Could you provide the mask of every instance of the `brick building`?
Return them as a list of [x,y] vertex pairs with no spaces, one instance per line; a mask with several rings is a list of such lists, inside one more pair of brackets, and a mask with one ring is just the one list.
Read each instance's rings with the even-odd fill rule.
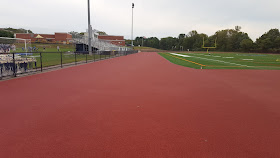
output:
[[123,36],[119,36],[107,35],[98,35],[98,39],[101,40],[107,41],[115,45],[121,46],[125,46],[125,41]]
[[72,35],[67,33],[63,33],[47,34],[37,34],[29,33],[31,34],[25,33],[16,33],[15,36],[15,38],[30,39],[31,39],[31,42],[35,42],[52,43],[61,43],[68,44],[72,39]]

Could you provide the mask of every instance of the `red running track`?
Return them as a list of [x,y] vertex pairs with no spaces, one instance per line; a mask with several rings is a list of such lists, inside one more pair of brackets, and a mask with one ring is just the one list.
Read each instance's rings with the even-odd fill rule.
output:
[[196,70],[172,64],[155,53],[141,53],[89,64],[31,76],[0,82],[0,95],[1,99],[0,112],[0,158],[134,158],[224,158],[234,157],[239,158],[274,158],[280,157],[280,101],[279,97],[280,85],[280,71],[244,70]]

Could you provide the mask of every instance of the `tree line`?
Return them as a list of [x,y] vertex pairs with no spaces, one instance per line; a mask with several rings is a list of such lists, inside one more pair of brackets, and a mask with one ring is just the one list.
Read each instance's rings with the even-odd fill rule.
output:
[[203,33],[199,33],[194,30],[186,34],[181,34],[177,37],[168,37],[159,39],[156,37],[144,38],[146,37],[136,37],[134,41],[134,46],[142,46],[149,47],[166,50],[173,50],[180,51],[178,50],[191,51],[201,51],[206,50],[202,46],[204,41],[206,47],[211,47],[215,46],[215,40],[217,45],[216,51],[237,52],[265,52],[276,53],[274,52],[280,53],[280,34],[279,29],[272,29],[262,35],[261,37],[257,38],[255,42],[249,37],[247,33],[241,31],[241,27],[236,25],[235,29],[229,29],[221,30],[217,31],[214,35],[210,36]]
[[30,30],[27,30],[22,28],[18,29],[10,28],[2,28],[4,29],[0,29],[0,37],[3,37],[14,38],[14,34],[17,33],[28,33],[26,32],[30,33],[34,33]]

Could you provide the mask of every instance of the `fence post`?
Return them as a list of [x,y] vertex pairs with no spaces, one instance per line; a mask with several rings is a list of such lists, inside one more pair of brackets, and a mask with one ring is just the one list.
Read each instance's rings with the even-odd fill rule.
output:
[[75,53],[75,65],[77,65],[76,52]]
[[0,80],[2,80],[2,75],[3,71],[2,68],[3,70],[2,66],[2,64],[0,70],[1,68],[1,73]]
[[96,59],[95,58],[95,52],[93,52],[93,57],[94,63]]
[[43,64],[42,59],[42,53],[40,51],[40,58],[41,68],[41,73],[42,71],[42,67],[43,69],[42,62]]
[[61,58],[61,69],[63,66],[63,62],[62,59],[63,61],[62,56],[62,52],[60,52]]
[[86,64],[87,62],[87,53],[86,55]]
[[15,53],[13,53],[13,69],[14,77],[16,77],[16,70],[15,57]]
[[3,71],[2,68],[3,69],[1,65],[1,67],[0,70],[1,68],[1,73],[0,80],[2,80],[2,75]]

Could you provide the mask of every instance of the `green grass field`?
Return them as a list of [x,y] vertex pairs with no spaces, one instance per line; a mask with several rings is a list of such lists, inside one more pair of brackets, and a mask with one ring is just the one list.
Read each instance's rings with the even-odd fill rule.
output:
[[[57,47],[58,46],[60,47],[60,51],[65,52],[69,52],[67,51],[73,52],[73,51],[75,48],[75,46],[70,44],[51,44],[35,43],[30,44],[32,45],[27,45],[27,46],[39,48],[40,49],[36,52],[58,52]],[[20,43],[15,44],[16,46],[16,51],[10,51],[13,52],[25,52],[23,51],[22,51],[22,47],[24,47],[24,44]],[[45,47],[45,50],[42,49]]]
[[[43,67],[47,67],[51,66],[60,65],[61,63],[61,54],[59,53],[42,53],[42,63]],[[105,57],[105,55],[93,55],[77,54],[76,57],[76,61],[78,62],[82,61],[86,62],[86,60],[97,60],[104,59]],[[62,53],[62,63],[64,64],[71,63],[75,62],[75,55],[71,53]],[[35,57],[37,61],[37,67],[40,67],[41,65],[40,53],[33,53],[32,57]],[[109,58],[108,54],[106,57],[107,58]],[[35,68],[35,65],[34,66]]]
[[[26,57],[32,57],[36,58],[37,62],[37,67],[41,67],[40,51],[42,54],[42,63],[43,67],[47,67],[51,66],[60,65],[61,63],[61,54],[58,52],[57,47],[58,45],[60,48],[61,53],[62,51],[62,63],[64,64],[71,63],[75,62],[75,55],[72,53],[75,47],[74,45],[58,44],[48,44],[32,43],[32,47],[40,48],[38,49],[40,50],[33,52],[32,51],[32,55]],[[82,54],[77,54],[76,57],[76,61],[78,62],[82,61],[86,62],[86,60],[98,60],[103,59],[106,57],[103,55],[97,55],[93,56]],[[20,48],[24,47],[24,44],[18,44],[16,45],[17,49],[15,52],[22,53],[22,49]],[[43,50],[44,46],[47,49]],[[35,63],[33,66],[34,66],[35,69]],[[108,55],[107,58],[109,57]]]
[[280,70],[280,55],[272,54],[264,54],[242,53],[212,53],[209,55],[206,53],[200,53],[202,52],[197,53],[193,52],[195,53],[174,53],[176,54],[168,53],[158,53],[166,59],[175,64],[196,69],[201,69],[201,67],[204,69],[259,69],[276,70]]

